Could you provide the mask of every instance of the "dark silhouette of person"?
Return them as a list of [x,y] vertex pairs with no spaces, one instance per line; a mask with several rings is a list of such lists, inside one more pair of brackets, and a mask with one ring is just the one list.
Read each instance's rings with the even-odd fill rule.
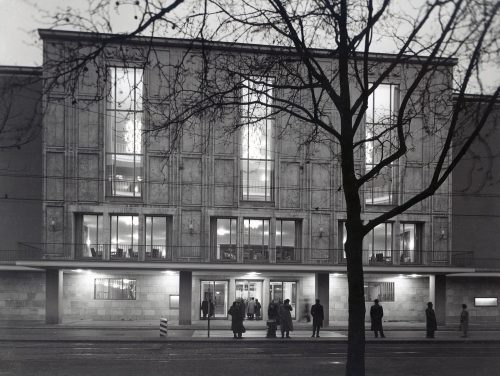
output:
[[202,301],[201,305],[202,315],[202,319],[204,320],[208,319],[207,318],[209,307],[209,303],[207,299],[206,298]]
[[375,338],[378,338],[378,335],[380,331],[380,337],[385,338],[385,336],[383,330],[382,322],[383,314],[383,307],[379,304],[379,300],[375,298],[374,303],[374,305],[372,305],[370,310],[371,324],[371,330],[374,331]]
[[309,301],[307,300],[306,299],[304,306],[304,313],[303,318],[306,322],[310,322],[311,320],[309,307],[310,307]]
[[436,317],[432,302],[428,302],[427,305],[428,307],[425,312],[426,314],[426,338],[434,338],[435,334],[434,333],[437,329],[437,324]]
[[257,320],[260,320],[261,318],[261,309],[262,307],[258,299],[255,299],[255,315]]
[[285,299],[283,304],[279,306],[279,310],[280,324],[281,334],[282,338],[284,338],[286,333],[286,338],[291,338],[289,334],[290,331],[293,331],[293,324],[291,315],[292,307],[289,303],[290,301],[289,299]]
[[279,324],[279,305],[273,301],[271,301],[268,307],[268,311],[267,332],[266,337],[269,338],[276,338],[276,335],[277,327]]
[[462,309],[460,317],[460,329],[462,332],[462,336],[463,338],[467,337],[468,333],[469,319],[469,314],[467,310],[467,306],[466,304],[462,304]]
[[311,313],[313,320],[313,332],[311,337],[315,337],[318,338],[320,337],[319,333],[320,329],[323,325],[324,315],[324,311],[323,307],[320,303],[320,299],[316,299],[316,303],[311,307]]
[[244,318],[245,314],[245,310],[244,303],[236,301],[234,301],[228,312],[231,316],[231,329],[233,333],[233,337],[236,339],[240,339],[243,338],[241,334],[245,332],[245,329],[243,323]]

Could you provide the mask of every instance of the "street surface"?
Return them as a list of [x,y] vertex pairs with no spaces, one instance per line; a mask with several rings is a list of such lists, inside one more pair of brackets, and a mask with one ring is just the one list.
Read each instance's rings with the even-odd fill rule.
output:
[[[176,341],[163,343],[114,341],[79,342],[75,341],[0,341],[0,376],[21,375],[73,375],[140,376],[169,375],[210,376],[227,375],[250,376],[267,375],[280,376],[291,375],[340,376],[344,374],[346,354],[346,343],[316,342],[299,342],[279,340],[255,341],[242,339],[207,342],[192,341],[188,342]],[[500,375],[500,342],[436,343],[430,341],[414,343],[368,343],[366,358],[368,376],[491,376]]]

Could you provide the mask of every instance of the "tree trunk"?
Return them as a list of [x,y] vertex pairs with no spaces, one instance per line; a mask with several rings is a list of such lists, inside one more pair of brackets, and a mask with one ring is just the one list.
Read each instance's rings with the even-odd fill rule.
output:
[[363,239],[361,218],[351,220],[355,223],[346,223],[347,237],[345,248],[347,259],[347,270],[349,297],[348,300],[349,311],[348,328],[348,346],[346,370],[346,376],[365,376],[365,313],[364,282],[362,256],[362,247]]

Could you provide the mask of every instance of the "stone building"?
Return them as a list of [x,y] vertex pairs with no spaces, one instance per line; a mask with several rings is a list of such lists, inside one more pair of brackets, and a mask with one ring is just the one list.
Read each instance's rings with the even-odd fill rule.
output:
[[[273,117],[264,100],[248,100],[248,107],[226,112],[217,122],[196,119],[178,134],[161,130],[161,114],[190,104],[189,90],[203,63],[201,45],[189,40],[136,38],[126,45],[108,45],[99,59],[81,62],[78,53],[93,43],[96,35],[62,31],[40,30],[44,48],[43,133],[33,144],[38,154],[34,158],[20,149],[18,159],[33,160],[34,176],[40,176],[38,212],[28,215],[40,221],[20,233],[10,232],[8,224],[0,231],[12,240],[14,255],[3,253],[0,276],[3,286],[11,286],[0,301],[0,319],[39,319],[54,323],[66,320],[155,320],[165,316],[184,325],[202,319],[202,301],[211,300],[214,304],[214,319],[227,319],[229,306],[236,299],[258,299],[265,309],[271,300],[291,299],[293,319],[299,320],[307,306],[318,296],[325,308],[327,323],[346,322],[348,313],[346,268],[343,248],[345,214],[336,145],[325,141],[303,146],[308,135],[279,116]],[[440,323],[446,320],[446,299],[452,297],[447,276],[475,272],[470,248],[452,249],[451,178],[436,195],[376,228],[365,239],[364,261],[366,305],[378,298],[383,304],[386,319],[396,321],[423,321],[426,302],[433,300]],[[363,217],[367,220],[419,190],[429,180],[439,139],[428,130],[430,120],[422,114],[412,120],[412,146],[403,163],[391,166],[364,191]],[[400,92],[405,91],[411,64],[390,78],[372,94],[364,128],[367,135],[381,117],[397,108]],[[289,53],[287,48],[211,43],[210,53],[257,58]],[[367,169],[380,158],[376,146],[370,145],[359,156],[359,167]],[[174,86],[180,84],[184,91],[183,104],[164,102]],[[442,62],[442,84],[451,88],[453,62]],[[70,62],[81,67],[77,80],[60,74]],[[391,55],[376,55],[373,62],[383,64],[391,59]],[[182,62],[188,67],[180,77],[172,73]],[[224,132],[235,121],[241,125],[237,132]],[[265,121],[254,120],[252,113],[264,114]],[[332,122],[337,118],[332,108],[328,113]],[[433,118],[437,129],[445,120]],[[67,65],[55,64],[62,55]],[[241,95],[253,95],[249,89]]]

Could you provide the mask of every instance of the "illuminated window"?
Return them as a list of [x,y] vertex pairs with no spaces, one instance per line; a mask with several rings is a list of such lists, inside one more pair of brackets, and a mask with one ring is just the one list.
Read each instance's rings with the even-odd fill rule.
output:
[[395,299],[394,282],[365,282],[364,289],[365,301],[369,301],[371,302],[377,299],[381,302],[393,302]]
[[367,249],[369,252],[370,262],[377,262],[392,263],[392,223],[383,223],[378,225],[365,236],[364,241],[365,244],[364,249]]
[[99,214],[78,214],[76,217],[76,237],[78,239],[77,247],[80,257],[102,257],[103,254],[104,242],[102,238],[103,234],[103,216]]
[[143,73],[142,69],[111,67],[110,72],[111,88],[107,103],[106,162],[106,172],[108,179],[106,186],[106,194],[110,196],[133,197],[141,197],[142,193],[143,169],[143,152],[142,148],[143,112],[142,104],[143,96]]
[[289,299],[292,307],[291,315],[293,320],[296,318],[297,296],[297,282],[293,281],[270,281],[270,300],[280,304],[284,302],[285,299]]
[[213,218],[211,224],[211,233],[212,255],[213,259],[224,261],[237,261],[237,218]]
[[273,201],[273,167],[272,148],[273,128],[274,120],[272,111],[270,106],[272,102],[272,90],[270,86],[272,79],[265,77],[255,77],[244,82],[244,86],[242,94],[242,124],[240,132],[241,138],[241,159],[242,199],[246,201]]
[[111,215],[111,240],[110,244],[111,258],[138,258],[139,234],[139,217],[130,215]]
[[421,225],[417,223],[401,223],[400,226],[399,236],[400,238],[400,263],[405,264],[418,263],[420,255],[421,247]]
[[496,297],[483,297],[477,298],[478,297],[474,298],[474,305],[477,307],[497,307],[498,305],[498,301]]
[[228,309],[228,281],[212,280],[208,281],[203,279],[200,283],[200,318],[207,318],[208,315],[215,318],[226,318]]
[[171,224],[170,217],[160,216],[145,216],[145,236],[146,246],[145,250],[146,254],[146,258],[153,260],[158,259],[171,259],[171,250],[169,245],[171,230]]
[[244,231],[243,233],[244,253],[243,260],[249,262],[269,262],[269,219],[244,219]]
[[[393,129],[395,122],[399,96],[399,86],[391,84],[380,84],[368,99],[368,107],[366,111],[366,129],[365,136],[367,141],[365,144],[365,167],[367,172],[394,152],[394,137],[397,131]],[[366,204],[391,204],[393,201],[393,175],[395,170],[395,165],[393,164],[382,169],[378,175],[368,182],[365,186],[365,200]]]
[[94,300],[136,300],[136,279],[116,278],[98,278],[94,280]]

